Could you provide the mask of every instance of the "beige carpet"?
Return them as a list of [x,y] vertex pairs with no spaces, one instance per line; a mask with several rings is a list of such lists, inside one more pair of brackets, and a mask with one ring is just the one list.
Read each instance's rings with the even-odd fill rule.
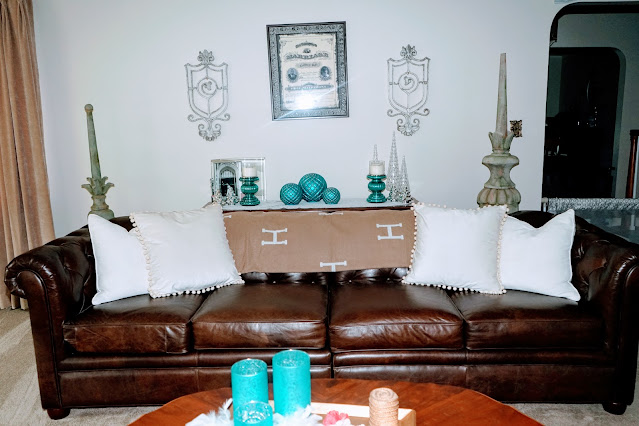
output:
[[[0,314],[0,425],[125,425],[156,407],[132,407],[89,409],[73,409],[68,417],[57,421],[50,420],[40,404],[33,346],[28,318],[28,312],[16,310],[2,310]],[[639,392],[635,390],[635,403],[631,405],[623,416],[617,416],[606,413],[599,404],[512,404],[519,410],[546,425],[639,425]]]

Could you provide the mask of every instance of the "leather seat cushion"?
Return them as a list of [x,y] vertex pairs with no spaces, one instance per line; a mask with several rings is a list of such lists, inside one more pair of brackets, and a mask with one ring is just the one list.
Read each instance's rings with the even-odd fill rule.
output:
[[331,348],[335,351],[380,349],[422,349],[426,348],[449,349],[463,349],[463,321],[456,308],[445,291],[434,287],[407,285],[390,282],[371,284],[349,284],[339,285],[334,288],[331,307],[330,340]]
[[64,339],[75,351],[83,353],[160,353],[175,354],[188,352],[191,346],[191,332],[190,319],[205,299],[206,295],[186,295],[153,299],[148,295],[140,295],[94,306],[63,325]]
[[454,293],[451,298],[459,309],[467,324],[465,332],[466,345],[468,349],[541,348],[567,349],[572,348],[600,348],[603,344],[603,320],[593,312],[586,310],[576,302],[566,299],[513,290],[509,290],[504,295],[491,295],[475,293]]
[[326,347],[328,293],[326,285],[307,283],[262,283],[255,283],[223,287],[212,293],[193,317],[194,348],[200,350],[212,349],[283,348],[322,348]]

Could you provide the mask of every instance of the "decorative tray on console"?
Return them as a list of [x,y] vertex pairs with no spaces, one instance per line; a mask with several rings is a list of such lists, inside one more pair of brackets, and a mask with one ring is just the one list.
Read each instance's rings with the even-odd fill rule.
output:
[[[319,415],[323,418],[329,412],[333,410],[348,414],[351,424],[358,426],[360,425],[369,426],[369,406],[344,404],[326,403],[311,402],[312,413]],[[398,411],[399,426],[416,426],[416,412],[411,409],[400,408]]]

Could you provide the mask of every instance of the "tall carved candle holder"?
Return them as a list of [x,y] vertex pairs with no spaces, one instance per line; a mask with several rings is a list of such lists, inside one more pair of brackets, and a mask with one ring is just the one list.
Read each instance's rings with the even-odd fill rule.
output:
[[367,198],[367,202],[372,203],[382,203],[387,201],[386,197],[382,194],[386,186],[383,181],[386,177],[386,175],[367,175],[367,177],[370,181],[368,184],[368,188],[371,193]]
[[253,166],[248,165],[242,167],[242,177],[239,178],[242,183],[240,190],[244,195],[239,203],[244,206],[254,206],[260,204],[259,200],[254,194],[258,192],[258,186],[256,183],[259,179],[257,176],[257,169]]
[[80,186],[86,189],[91,195],[93,202],[91,206],[89,214],[96,214],[106,219],[110,219],[114,217],[114,213],[106,203],[106,192],[115,185],[107,182],[108,176],[102,177],[101,174],[94,124],[92,113],[94,107],[90,104],[86,104],[85,109],[87,117],[87,121],[89,148],[91,168],[91,177],[87,179],[89,183]]
[[492,153],[484,157],[482,163],[490,170],[490,177],[478,195],[477,202],[480,207],[491,205],[507,205],[510,212],[518,211],[521,196],[510,177],[510,172],[512,168],[519,164],[519,159],[515,156],[510,154],[510,147],[514,136],[513,132],[508,130],[507,107],[506,71],[506,53],[501,53],[500,62],[497,115],[495,132],[489,132],[489,136],[492,146]]
[[381,203],[387,201],[386,197],[382,194],[386,186],[383,181],[386,177],[385,172],[385,166],[384,162],[378,159],[377,148],[377,144],[374,147],[374,154],[373,159],[369,163],[369,173],[366,178],[370,180],[368,184],[368,189],[372,192],[367,198],[367,202],[372,203]]

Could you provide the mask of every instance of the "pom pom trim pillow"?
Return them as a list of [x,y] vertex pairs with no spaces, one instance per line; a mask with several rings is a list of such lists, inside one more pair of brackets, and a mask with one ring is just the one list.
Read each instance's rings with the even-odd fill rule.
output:
[[134,233],[95,214],[89,214],[88,223],[95,262],[96,282],[97,293],[92,300],[93,306],[125,298],[148,293],[146,264],[141,245]]
[[413,208],[416,218],[416,235],[411,266],[408,273],[403,279],[403,283],[433,286],[456,290],[468,290],[492,294],[501,294],[505,292],[501,284],[499,270],[499,261],[501,233],[507,210],[507,206],[491,206],[470,210],[459,210],[421,204],[417,204]]
[[576,301],[580,301],[580,294],[571,283],[572,274],[571,253],[575,231],[575,217],[574,210],[569,210],[554,217],[540,228],[536,228],[529,224],[513,217],[508,217],[504,225],[502,243],[502,253],[500,262],[502,283],[506,289],[526,291],[550,296],[561,297]]
[[152,213],[132,213],[130,217],[144,252],[148,274],[148,291],[153,298],[187,293],[200,293],[231,284],[240,284],[244,282],[238,272],[227,240],[221,206],[217,204],[212,204],[203,208],[189,211]]

